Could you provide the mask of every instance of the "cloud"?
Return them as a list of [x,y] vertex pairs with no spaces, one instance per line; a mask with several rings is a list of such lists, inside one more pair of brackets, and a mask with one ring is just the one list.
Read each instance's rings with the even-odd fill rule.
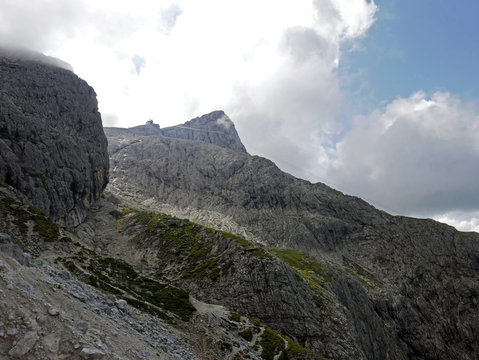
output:
[[429,97],[421,90],[407,98],[397,98],[383,109],[375,111],[369,115],[356,118],[350,130],[338,144],[325,177],[328,183],[346,192],[359,195],[378,206],[395,213],[422,216],[444,216],[459,211],[479,211],[479,166],[479,112],[475,104],[464,102],[447,92],[435,92]]
[[317,22],[320,26],[319,30],[321,34],[329,37],[340,38],[341,40],[350,39],[355,39],[359,37],[364,36],[375,20],[375,15],[377,11],[377,7],[374,2],[362,1],[340,0],[314,0],[315,10],[316,10]]
[[372,24],[377,8],[374,2],[360,1],[318,0],[313,2],[311,22],[285,28],[281,32],[277,46],[278,65],[270,67],[274,70],[259,83],[239,83],[233,96],[234,100],[228,110],[234,120],[247,148],[250,152],[268,157],[277,163],[282,169],[304,178],[317,179],[327,165],[333,134],[339,133],[343,129],[339,117],[343,101],[337,69],[341,56],[341,46],[363,36]]
[[171,31],[175,26],[177,21],[178,16],[180,16],[183,12],[179,4],[175,3],[169,6],[161,11],[160,17],[158,25],[158,30],[164,34],[169,35]]
[[145,66],[146,62],[145,58],[135,54],[131,59],[134,65],[135,69],[135,72],[138,76],[141,72],[141,69]]
[[101,114],[102,118],[102,122],[104,127],[113,127],[117,126],[118,122],[118,118],[115,114],[103,113]]
[[66,38],[73,35],[77,28],[77,26],[83,22],[87,15],[85,4],[82,0],[64,0],[59,2],[42,0],[33,1],[25,0],[1,0],[0,5],[0,43],[4,46],[10,46],[23,47],[32,50],[43,51],[52,46],[57,46]]
[[[477,108],[446,92],[437,92],[429,96],[422,92],[398,99],[366,116],[357,116],[351,124],[342,122],[354,99],[344,99],[338,69],[344,50],[355,49],[358,40],[365,36],[375,20],[378,8],[374,2],[365,0],[257,1],[226,2],[221,0],[139,0],[135,2],[112,0],[1,0],[0,5],[0,44],[39,50],[71,63],[77,73],[95,88],[105,125],[126,127],[144,123],[148,118],[156,119],[162,126],[173,125],[216,109],[224,109],[233,121],[249,152],[270,158],[294,175],[313,180],[322,179],[333,187],[358,195],[391,212],[413,215],[434,216],[462,226],[477,227],[479,191],[476,184],[479,136]],[[471,214],[471,221],[466,224],[466,214]]]
[[314,58],[298,63],[296,58],[288,58],[280,69],[285,70],[255,87],[242,86],[238,89],[236,95],[236,103],[233,109],[233,118],[237,123],[237,127],[248,151],[268,157],[277,162],[281,168],[303,178],[311,178],[315,176],[315,171],[321,167],[323,161],[327,159],[324,148],[329,138],[328,134],[339,130],[335,120],[341,98],[338,81],[334,73],[330,72],[330,66]]
[[15,47],[8,45],[4,45],[2,48],[0,45],[0,56],[15,60],[20,59],[30,61],[34,61],[62,68],[73,72],[73,69],[71,65],[57,58],[53,57],[46,56],[42,54],[37,52],[33,52],[24,48]]
[[216,122],[217,124],[223,126],[227,131],[233,124],[229,118],[228,119],[227,115],[224,115],[222,116],[216,120]]
[[443,214],[439,214],[435,216],[435,220],[452,225],[453,226],[462,231],[472,231],[479,232],[479,211],[466,212],[462,211],[455,211],[449,212]]

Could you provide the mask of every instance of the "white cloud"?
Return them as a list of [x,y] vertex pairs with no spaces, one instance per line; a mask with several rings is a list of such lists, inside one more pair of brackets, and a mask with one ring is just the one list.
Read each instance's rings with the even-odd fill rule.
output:
[[363,36],[374,21],[374,16],[377,8],[374,2],[354,1],[321,0],[312,2],[312,18],[307,22],[283,28],[277,41],[275,57],[281,61],[270,67],[274,70],[263,81],[252,84],[248,82],[239,82],[230,111],[247,148],[250,152],[263,155],[275,161],[281,168],[298,176],[311,179],[318,178],[328,161],[332,134],[337,133],[343,128],[337,117],[343,101],[340,86],[340,82],[336,71],[341,54],[341,45]]
[[171,30],[173,29],[176,24],[178,16],[180,16],[183,12],[180,6],[176,3],[171,5],[164,9],[162,9],[158,25],[158,29],[165,34],[169,35]]
[[66,0],[58,2],[41,0],[36,1],[24,0],[2,0],[0,4],[0,45],[6,45],[23,47],[32,50],[43,51],[53,46],[58,46],[64,41],[74,35],[78,27],[82,22],[87,13],[84,2],[80,0]]
[[434,216],[434,219],[441,222],[449,224],[453,226],[457,229],[463,231],[472,231],[479,232],[479,211],[466,212],[460,211],[455,211],[441,214]]
[[141,69],[145,66],[146,62],[145,58],[142,57],[136,54],[134,55],[133,55],[132,59],[131,59],[134,65],[134,70],[137,75],[138,75],[141,73]]
[[367,116],[357,117],[354,122],[352,128],[338,144],[325,177],[328,183],[346,192],[359,195],[376,205],[392,212],[411,215],[447,218],[452,219],[459,210],[463,212],[479,211],[479,166],[479,112],[475,104],[466,103],[446,92],[436,92],[429,97],[423,92],[418,92],[407,98],[398,98],[382,110],[378,110]]
[[[78,75],[88,81],[97,91],[101,112],[116,115],[120,126],[131,126],[152,118],[165,125],[181,122],[191,117],[219,108],[231,110],[238,89],[250,93],[257,87],[288,86],[288,77],[301,92],[313,102],[313,97],[321,93],[313,84],[306,84],[301,88],[300,81],[308,82],[309,78],[321,83],[323,73],[334,90],[339,87],[333,73],[340,55],[339,50],[341,42],[363,35],[372,22],[377,6],[364,0],[282,1],[257,1],[227,2],[219,0],[207,0],[200,2],[193,0],[138,0],[134,2],[123,0],[66,0],[59,2],[44,0],[5,0],[0,3],[0,37],[11,42],[42,51],[71,63]],[[321,16],[323,7],[328,7],[336,12],[334,17]],[[136,61],[133,74],[131,60],[140,53],[145,63]],[[328,96],[317,101],[328,106]],[[271,104],[275,101],[265,99],[265,103]],[[331,107],[336,107],[337,101],[332,101]],[[306,72],[314,71],[310,78]],[[294,74],[300,76],[297,80],[293,79]],[[271,95],[279,95],[276,90]]]

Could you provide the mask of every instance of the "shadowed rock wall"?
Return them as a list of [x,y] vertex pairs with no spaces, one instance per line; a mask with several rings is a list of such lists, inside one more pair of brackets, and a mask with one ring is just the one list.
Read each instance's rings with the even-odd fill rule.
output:
[[95,92],[86,82],[80,79],[72,72],[46,63],[17,56],[0,50],[0,180],[16,188],[24,194],[30,202],[54,219],[65,225],[75,226],[83,220],[91,203],[98,199],[108,180],[109,163],[107,149],[107,141],[102,128],[101,116],[98,110]]

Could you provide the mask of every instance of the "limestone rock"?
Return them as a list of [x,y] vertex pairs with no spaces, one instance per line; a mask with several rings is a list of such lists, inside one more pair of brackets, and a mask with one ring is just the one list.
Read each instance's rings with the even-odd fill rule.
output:
[[83,220],[90,205],[98,199],[108,180],[108,167],[107,144],[97,106],[96,96],[92,88],[70,71],[60,67],[54,62],[38,61],[37,57],[24,54],[13,54],[4,50],[0,50],[0,181],[11,185],[25,195],[30,202],[55,220],[67,225],[77,225]]
[[116,301],[116,307],[119,309],[125,309],[125,308],[127,304],[126,300],[122,299],[120,299]]
[[[163,136],[171,138],[190,140],[216,145],[224,148],[228,148],[238,152],[247,152],[237,133],[234,124],[226,114],[222,111],[215,111],[208,114],[195,118],[180,125],[160,129],[158,124],[149,123],[127,129],[105,127],[105,133],[111,138],[124,138],[142,136]],[[114,152],[119,145],[116,141],[112,141],[109,145],[109,151]]]
[[[111,190],[123,196],[134,194],[136,201],[152,201],[179,210],[178,216],[200,219],[218,228],[238,233],[252,240],[258,239],[274,246],[294,247],[306,250],[315,249],[332,250],[340,244],[348,233],[358,232],[365,223],[380,226],[389,218],[386,214],[378,211],[361,199],[345,195],[323,184],[312,184],[283,172],[267,159],[198,142],[154,136],[122,139],[121,146],[111,152]],[[118,139],[110,136],[109,141],[113,145]]]
[[222,111],[216,111],[193,119],[181,125],[163,128],[160,134],[166,137],[198,141],[216,145],[236,151],[241,152],[247,152],[236,131],[234,124],[228,116]]
[[0,243],[8,243],[11,239],[10,235],[4,233],[0,233]]
[[17,342],[17,344],[13,347],[10,350],[8,354],[11,356],[15,358],[20,358],[27,354],[35,345],[39,338],[36,331],[29,331],[31,332],[27,332],[23,338]]
[[80,353],[80,357],[83,359],[100,359],[104,357],[105,353],[102,351],[98,349],[94,348],[83,348]]
[[52,333],[44,337],[43,341],[44,341],[45,348],[51,353],[58,353],[61,339],[58,334],[54,333]]
[[50,308],[48,311],[48,313],[52,316],[57,316],[61,313],[60,312],[58,309],[54,308]]

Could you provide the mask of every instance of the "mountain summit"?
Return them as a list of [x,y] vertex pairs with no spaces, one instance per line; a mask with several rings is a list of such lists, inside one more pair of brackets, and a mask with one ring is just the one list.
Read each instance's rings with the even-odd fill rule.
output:
[[136,137],[137,136],[162,136],[172,138],[190,140],[211,144],[241,152],[247,152],[241,141],[233,123],[227,115],[222,111],[218,110],[186,122],[183,124],[164,128],[160,128],[158,124],[154,124],[151,120],[147,124],[126,129],[110,127],[104,128],[106,134],[111,137],[122,136]]

